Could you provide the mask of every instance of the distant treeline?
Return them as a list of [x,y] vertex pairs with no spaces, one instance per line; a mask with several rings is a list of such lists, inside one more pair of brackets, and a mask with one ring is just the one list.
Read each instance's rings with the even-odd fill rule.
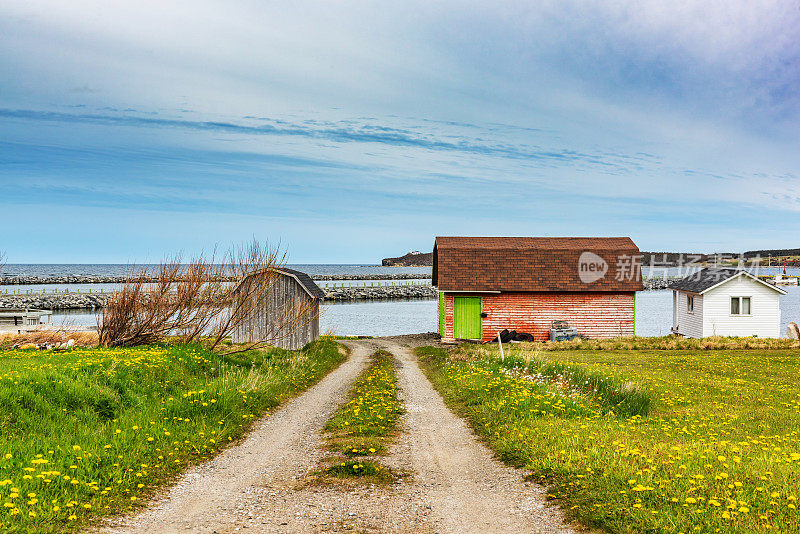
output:
[[744,253],[744,257],[754,257],[759,256],[763,257],[774,256],[800,256],[800,248],[796,248],[792,249],[768,249],[764,250],[748,251]]
[[[761,258],[765,265],[768,257],[772,257],[774,262],[777,257],[788,256],[800,256],[800,249],[772,249],[770,250],[763,250],[747,251],[743,253],[733,252],[718,252],[710,254],[702,253],[655,252],[641,252],[642,256],[642,265],[671,266],[684,265],[688,263],[703,263],[729,260],[733,260],[743,257],[746,259]],[[795,264],[794,260],[788,263]]]
[[699,253],[663,252],[651,252],[641,251],[642,258],[641,262],[643,266],[652,265],[660,266],[669,265],[677,265],[692,262],[699,263],[706,262],[713,259],[714,255]]

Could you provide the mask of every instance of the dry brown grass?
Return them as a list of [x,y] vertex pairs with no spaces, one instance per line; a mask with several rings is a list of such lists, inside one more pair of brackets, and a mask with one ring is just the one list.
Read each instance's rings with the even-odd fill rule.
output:
[[98,332],[41,331],[41,332],[32,332],[21,334],[12,333],[0,334],[0,348],[10,348],[16,346],[21,346],[27,344],[40,344],[49,343],[54,345],[66,342],[71,339],[75,341],[75,346],[88,347],[98,345]]

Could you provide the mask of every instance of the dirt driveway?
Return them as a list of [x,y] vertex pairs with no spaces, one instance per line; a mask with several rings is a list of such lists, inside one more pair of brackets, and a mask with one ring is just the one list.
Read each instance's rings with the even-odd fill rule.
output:
[[[415,533],[424,532],[450,533],[487,532],[531,533],[575,532],[563,522],[559,510],[545,503],[543,487],[523,481],[524,472],[504,466],[478,441],[463,420],[451,413],[424,375],[402,337],[348,342],[354,351],[350,359],[315,386],[258,423],[246,440],[209,462],[188,471],[166,495],[139,514],[123,518],[105,530],[111,532],[338,532],[342,531]],[[411,474],[389,487],[355,484],[324,486],[308,484],[309,476],[324,455],[321,429],[328,417],[342,403],[354,378],[365,366],[371,353],[383,347],[397,356],[400,391],[406,410],[401,422],[402,433],[383,463]]]

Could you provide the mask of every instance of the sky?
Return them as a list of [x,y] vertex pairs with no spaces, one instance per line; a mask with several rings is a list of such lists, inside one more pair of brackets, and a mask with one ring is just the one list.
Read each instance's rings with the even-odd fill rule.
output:
[[257,239],[284,249],[291,263],[372,263],[413,250],[430,251],[436,235],[630,236],[642,250],[717,252],[800,246],[800,6],[795,1],[708,0],[417,2],[118,1],[4,0],[0,5],[0,243],[8,263],[145,263],[179,251],[189,254]]

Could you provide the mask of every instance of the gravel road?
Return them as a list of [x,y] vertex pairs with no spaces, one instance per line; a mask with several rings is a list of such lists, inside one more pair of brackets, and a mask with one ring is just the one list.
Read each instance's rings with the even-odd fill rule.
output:
[[430,507],[429,530],[441,533],[565,533],[575,532],[572,528],[564,524],[560,510],[545,503],[545,488],[537,484],[524,482],[525,472],[507,467],[493,457],[492,452],[477,440],[463,419],[453,414],[421,371],[410,349],[397,341],[386,340],[381,344],[398,358],[399,385],[406,412],[403,423],[404,431],[393,453],[403,467],[413,472],[413,486],[421,502]]
[[[353,350],[350,359],[315,386],[258,423],[243,443],[227,450],[213,460],[188,471],[171,490],[140,514],[122,518],[105,527],[105,532],[192,532],[215,533],[246,532],[326,532],[449,533],[563,533],[575,531],[564,523],[559,510],[545,503],[543,487],[523,481],[524,472],[504,466],[476,439],[463,420],[452,414],[420,369],[402,337],[348,342]],[[407,410],[401,420],[402,433],[383,462],[389,466],[410,474],[389,487],[364,484],[312,485],[310,474],[324,456],[321,428],[336,408],[343,402],[351,384],[376,348],[386,348],[397,357],[401,396]],[[417,345],[419,340],[406,340]]]

